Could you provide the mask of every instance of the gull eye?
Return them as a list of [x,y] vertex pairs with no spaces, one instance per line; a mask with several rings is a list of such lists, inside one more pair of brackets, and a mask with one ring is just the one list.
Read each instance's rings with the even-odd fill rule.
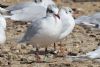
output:
[[53,11],[48,8],[47,9],[47,13],[53,13]]
[[72,13],[71,9],[69,12]]
[[51,10],[47,11],[50,13],[53,13],[53,11]]

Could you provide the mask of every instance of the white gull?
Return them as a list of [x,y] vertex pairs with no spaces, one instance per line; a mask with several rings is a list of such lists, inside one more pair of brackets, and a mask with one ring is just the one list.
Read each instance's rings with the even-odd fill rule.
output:
[[60,10],[59,15],[62,21],[63,26],[61,34],[59,38],[60,39],[64,39],[67,35],[71,33],[74,28],[75,24],[75,21],[72,15],[73,13],[72,9],[68,7],[62,7]]
[[[32,23],[28,28],[25,34],[20,42],[23,43],[23,42],[30,43],[35,47],[37,48],[37,53],[36,53],[38,56],[38,48],[42,47],[46,48],[56,41],[57,41],[61,32],[62,28],[62,23],[58,15],[57,15],[59,11],[59,10],[56,6],[50,5],[49,7],[48,5],[46,16],[42,18],[32,22]],[[45,49],[45,54],[47,50],[48,49]]]
[[20,42],[28,42],[32,43],[35,47],[46,47],[51,44],[55,42],[55,40],[56,42],[61,32],[62,28],[62,23],[58,16],[57,15],[59,10],[55,5],[55,7],[52,5],[50,5],[47,10],[47,14],[46,17],[44,17],[38,20],[32,22],[32,23],[28,28],[24,36]]
[[[68,7],[61,7],[60,12],[59,10],[59,15],[62,22],[62,29],[60,35],[58,39],[59,42],[60,40],[60,42],[64,39],[71,33],[74,28],[75,24],[75,21],[72,15],[73,13],[72,9]],[[62,47],[61,45],[60,47],[60,51],[56,51],[56,47],[54,43],[55,54],[56,52],[57,54],[57,52],[61,54],[62,55],[66,54],[65,53],[65,52]]]
[[12,6],[7,8],[8,12],[12,13],[11,14],[9,17],[9,15],[4,17],[9,18],[12,20],[19,21],[27,21],[25,22],[29,21],[33,21],[34,19],[34,21],[38,19],[46,16],[46,12],[47,6],[51,4],[55,5],[55,3],[51,0],[35,0],[35,2],[29,2],[18,4]]

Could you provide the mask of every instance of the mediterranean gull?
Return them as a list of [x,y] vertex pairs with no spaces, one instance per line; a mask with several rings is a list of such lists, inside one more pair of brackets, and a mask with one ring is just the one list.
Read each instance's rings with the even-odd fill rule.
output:
[[83,24],[87,26],[92,26],[93,27],[100,28],[100,12],[98,12],[96,13],[91,15],[85,16],[86,15],[82,16],[81,16],[76,19],[75,20],[76,24]]
[[60,9],[59,15],[62,21],[63,26],[61,34],[59,38],[60,39],[64,39],[67,35],[71,33],[74,28],[75,24],[75,21],[72,15],[73,12],[71,8],[67,7],[64,7]]
[[55,3],[51,0],[34,0],[33,2],[19,3],[21,4],[12,5],[12,6],[7,8],[8,11],[6,12],[10,12],[11,15],[9,17],[9,15],[4,17],[9,18],[12,20],[19,21],[25,21],[25,22],[29,21],[33,21],[34,19],[34,21],[38,19],[46,16],[46,12],[47,6],[53,4],[51,5],[55,5]]
[[[75,24],[75,21],[72,15],[73,13],[72,9],[68,7],[62,7],[59,12],[59,15],[62,21],[62,30],[58,39],[58,41],[61,41],[62,40],[71,33],[74,28]],[[62,51],[64,49],[61,48],[61,45],[60,48],[61,49],[63,49],[62,50],[61,50],[60,49],[60,51],[61,55],[63,53],[64,55],[64,51]],[[56,49],[55,48],[55,50],[56,50]]]
[[98,46],[96,50],[88,52],[88,53],[82,55],[74,56],[66,56],[66,58],[68,58],[72,61],[82,61],[86,60],[84,61],[89,60],[93,60],[99,62],[100,62],[100,46]]
[[33,6],[38,4],[39,5],[43,6],[43,7],[47,8],[47,6],[51,4],[56,4],[51,0],[32,0],[32,2],[23,2],[16,4],[10,6],[6,8],[7,10],[12,11],[19,10],[24,8]]
[[42,18],[32,22],[32,23],[28,28],[25,34],[20,42],[22,43],[25,42],[33,44],[33,46],[37,48],[44,47],[46,48],[53,43],[58,40],[59,37],[62,29],[62,22],[59,17],[58,14],[59,10],[56,6],[52,5],[49,5],[47,9],[47,11],[46,16]]
[[100,60],[100,45],[96,50],[86,53],[86,55],[84,55],[91,59],[95,59],[99,58]]

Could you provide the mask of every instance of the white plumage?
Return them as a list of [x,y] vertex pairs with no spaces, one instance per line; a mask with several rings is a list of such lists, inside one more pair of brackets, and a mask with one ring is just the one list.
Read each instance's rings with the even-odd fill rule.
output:
[[14,5],[11,6],[7,8],[8,12],[9,10],[11,14],[11,16],[6,16],[6,18],[10,18],[11,20],[20,21],[33,21],[34,18],[34,21],[41,18],[46,16],[46,12],[47,6],[52,4],[55,5],[55,3],[51,0],[42,0],[42,2],[39,1],[39,3],[38,0],[36,0],[37,2],[36,3],[34,2],[30,2],[22,3]]
[[5,35],[6,26],[6,22],[5,18],[1,15],[0,16],[0,44],[1,44],[5,43],[6,39],[6,33]]
[[62,27],[62,31],[60,36],[59,39],[64,39],[67,35],[71,33],[74,28],[75,24],[74,18],[72,16],[72,9],[68,7],[64,7],[60,9],[59,14],[60,17],[62,21],[63,26]]
[[86,56],[89,58],[94,59],[99,58],[100,60],[100,46],[94,51],[93,51],[86,53]]
[[50,11],[52,13],[47,13],[47,14],[46,17],[44,17],[36,21],[33,21],[32,23],[27,30],[27,31],[24,36],[20,42],[29,42],[33,44],[35,45],[33,46],[40,47],[46,47],[51,44],[55,42],[55,40],[56,42],[61,32],[62,28],[62,23],[60,19],[56,16],[53,14],[57,14],[58,12],[58,8],[53,6],[50,6],[49,10],[47,8],[47,12]]
[[19,10],[24,8],[33,6],[34,8],[35,5],[39,5],[43,6],[47,8],[47,6],[51,4],[56,4],[51,0],[40,0],[42,1],[38,0],[34,0],[31,2],[22,2],[17,4],[11,5],[5,9],[8,9],[6,10],[12,11]]
[[100,12],[96,12],[98,13],[95,13],[91,15],[85,16],[86,15],[81,16],[76,19],[75,20],[76,24],[83,24],[87,26],[92,26],[93,27],[100,28]]

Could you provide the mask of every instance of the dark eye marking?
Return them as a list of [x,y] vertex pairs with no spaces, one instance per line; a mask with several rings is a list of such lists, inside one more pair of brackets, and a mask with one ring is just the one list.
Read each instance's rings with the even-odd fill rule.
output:
[[48,8],[47,7],[47,12],[52,13],[54,12]]
[[73,11],[68,11],[71,13]]

